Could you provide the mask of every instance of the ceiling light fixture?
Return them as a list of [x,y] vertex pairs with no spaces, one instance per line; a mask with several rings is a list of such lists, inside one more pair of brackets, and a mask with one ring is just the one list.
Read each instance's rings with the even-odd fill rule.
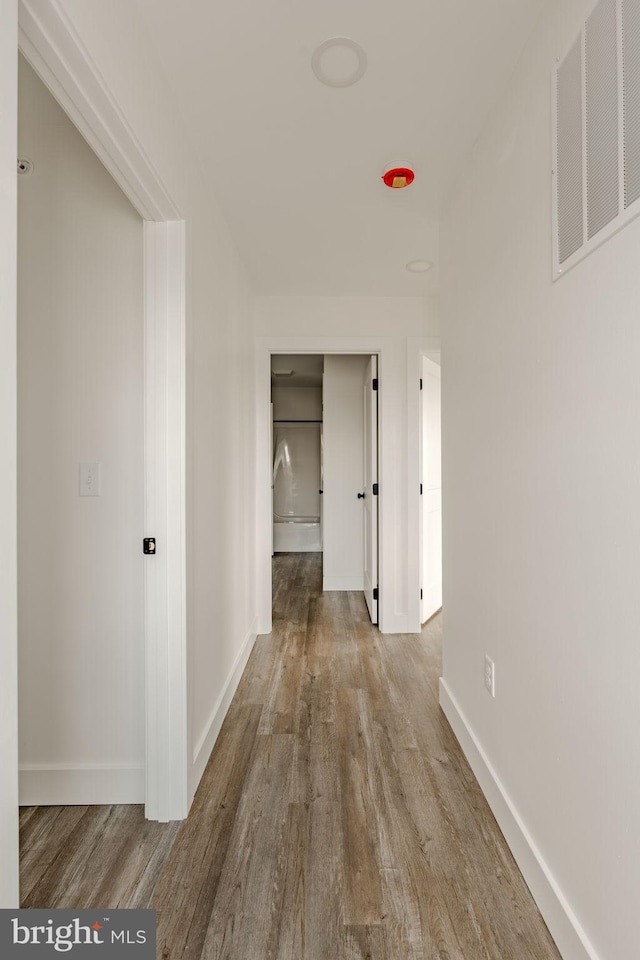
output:
[[406,268],[409,272],[416,273],[424,273],[431,269],[433,265],[432,262],[425,260],[414,260],[406,263]]
[[343,37],[335,37],[325,41],[314,51],[311,61],[312,70],[318,80],[325,85],[338,88],[350,86],[358,82],[366,72],[367,66],[367,57],[363,48],[353,40]]

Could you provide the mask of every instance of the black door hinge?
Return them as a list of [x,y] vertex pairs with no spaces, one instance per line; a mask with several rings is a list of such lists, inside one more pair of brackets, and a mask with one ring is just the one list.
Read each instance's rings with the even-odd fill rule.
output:
[[420,386],[420,390],[423,390],[423,380],[421,377],[419,382]]
[[143,538],[143,553],[146,555],[151,555],[156,553],[156,538]]
[[377,601],[378,599],[378,588],[374,588],[373,591],[373,600]]
[[379,390],[378,389],[378,379],[376,378],[375,377],[372,381],[372,389],[375,391]]
[[378,483],[374,483],[372,486],[372,492],[375,497],[379,494],[379,487]]
[[420,483],[420,495],[423,495],[423,485],[424,484]]
[[420,592],[420,598],[422,601],[423,597],[423,590],[421,587]]

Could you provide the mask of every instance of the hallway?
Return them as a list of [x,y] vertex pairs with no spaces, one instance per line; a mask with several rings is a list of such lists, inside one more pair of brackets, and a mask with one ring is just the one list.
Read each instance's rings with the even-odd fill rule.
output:
[[434,618],[419,636],[383,636],[370,623],[361,593],[321,593],[321,554],[285,554],[274,560],[274,630],[258,639],[187,820],[181,825],[145,823],[140,807],[25,808],[21,813],[23,906],[151,906],[158,910],[158,956],[165,960],[298,960],[557,960],[559,955],[438,704],[438,679],[441,667],[441,617]]

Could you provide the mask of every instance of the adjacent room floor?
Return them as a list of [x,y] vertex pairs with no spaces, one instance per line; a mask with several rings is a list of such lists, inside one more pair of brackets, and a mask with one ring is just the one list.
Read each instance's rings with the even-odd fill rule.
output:
[[370,623],[361,593],[321,593],[321,554],[285,554],[274,560],[274,632],[258,639],[187,820],[179,825],[146,823],[140,807],[24,808],[21,812],[22,901],[25,907],[153,906],[158,912],[158,957],[164,960],[540,960],[559,960],[558,953],[470,769],[437,703],[442,650],[440,616],[430,622],[420,635],[383,636]]

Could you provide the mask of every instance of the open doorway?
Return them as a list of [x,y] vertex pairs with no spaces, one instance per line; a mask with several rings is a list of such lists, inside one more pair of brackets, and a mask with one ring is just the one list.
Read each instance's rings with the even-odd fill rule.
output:
[[23,806],[145,802],[144,558],[141,550],[144,527],[144,298],[143,221],[27,62],[19,57],[19,154],[25,171],[18,181],[18,526],[20,802]]
[[[19,49],[113,177],[143,220],[145,366],[144,387],[145,533],[150,532],[166,547],[145,568],[145,812],[148,819],[180,819],[188,813],[185,588],[185,382],[185,225],[180,208],[157,173],[155,150],[145,151],[135,129],[126,120],[119,99],[88,53],[71,21],[56,4],[41,5],[35,18],[28,5],[20,4]],[[5,783],[0,814],[0,846],[4,855],[0,895],[8,907],[18,903],[18,730],[13,719],[18,698],[16,664],[18,650],[17,623],[16,479],[17,467],[16,432],[16,202],[17,186],[10,185],[8,161],[16,172],[18,87],[16,37],[16,7],[8,12],[3,45],[6,84],[2,94],[7,192],[2,205],[4,266],[2,339],[7,348],[3,355],[2,377],[6,395],[3,407],[7,441],[1,467],[4,497],[2,566],[5,572],[1,622],[3,671],[2,694],[7,713],[0,752]],[[48,481],[45,452],[38,463],[43,485]],[[50,557],[51,569],[55,572],[56,557]],[[91,677],[84,678],[90,691]]]
[[287,554],[314,554],[322,573],[322,591],[356,591],[363,594],[372,623],[378,624],[379,577],[378,572],[378,472],[377,357],[369,355],[301,354],[270,354],[271,388],[271,553],[277,558]]
[[[185,524],[186,520],[185,386],[186,366],[185,329],[186,268],[185,225],[180,208],[158,174],[157,167],[124,117],[120,101],[88,56],[70,22],[55,5],[44,5],[35,19],[23,5],[20,10],[19,50],[143,220],[144,430],[144,536],[159,546],[144,559],[144,612],[145,816],[153,821],[185,818],[189,807],[187,728]],[[109,768],[103,769],[104,778],[109,780]],[[17,630],[12,639],[17,651]]]

